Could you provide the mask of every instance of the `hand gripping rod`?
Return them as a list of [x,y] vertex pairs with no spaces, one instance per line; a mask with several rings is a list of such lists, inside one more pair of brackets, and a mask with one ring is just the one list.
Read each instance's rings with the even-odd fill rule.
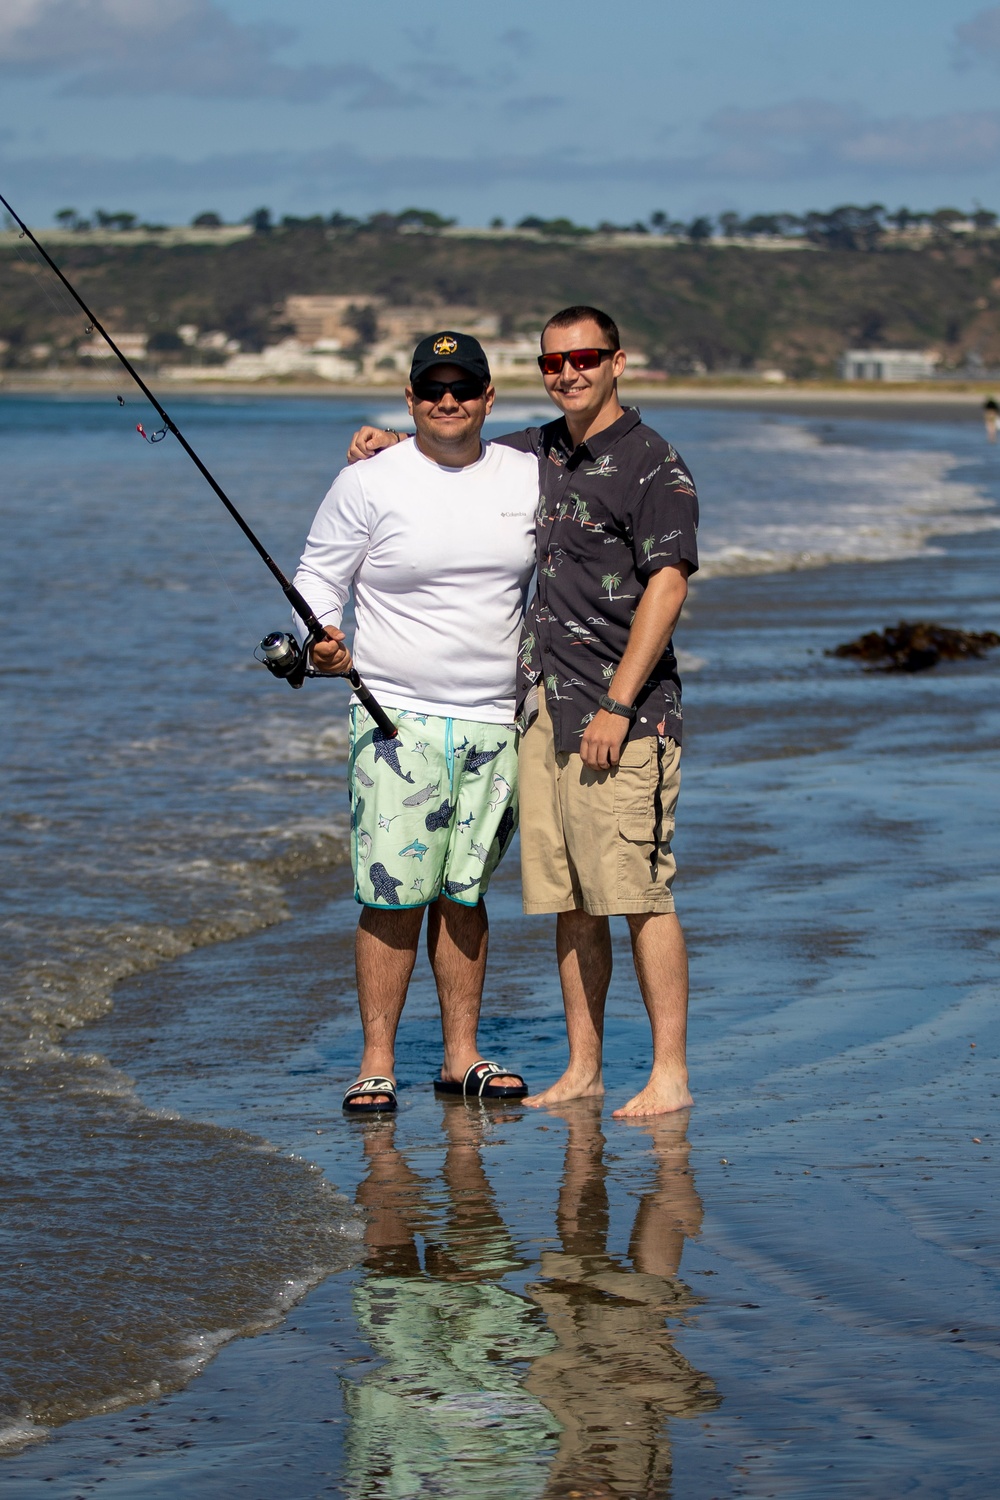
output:
[[[0,193],[0,202],[86,315],[92,328],[101,335],[130,376],[156,411],[166,427],[177,440],[244,534],[278,583],[290,605],[308,627],[309,635],[306,651],[314,641],[325,637],[325,629],[302,595],[282,572],[196,452],[181,432],[160,402],[62,271],[4,196]],[[396,736],[396,728],[367,688],[353,667],[345,676],[362,705],[374,720],[382,734],[390,739]]]

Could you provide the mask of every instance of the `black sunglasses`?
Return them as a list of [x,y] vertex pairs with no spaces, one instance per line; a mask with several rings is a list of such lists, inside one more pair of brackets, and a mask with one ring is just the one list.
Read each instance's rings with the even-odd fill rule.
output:
[[576,371],[596,369],[605,357],[613,357],[617,350],[605,348],[584,348],[568,351],[547,353],[538,356],[538,366],[543,375],[560,375],[567,360]]
[[461,403],[482,399],[487,385],[481,380],[470,377],[449,382],[419,379],[413,380],[411,388],[414,396],[418,401],[434,404],[439,403],[446,393],[450,393],[456,402]]

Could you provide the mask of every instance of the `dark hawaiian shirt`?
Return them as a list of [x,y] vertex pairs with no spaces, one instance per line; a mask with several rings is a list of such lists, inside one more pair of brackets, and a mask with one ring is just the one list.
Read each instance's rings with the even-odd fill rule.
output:
[[[524,727],[526,699],[534,686],[543,681],[558,751],[578,752],[585,727],[594,716],[625,651],[634,614],[651,573],[665,566],[686,564],[689,574],[697,570],[698,503],[692,476],[671,444],[642,422],[638,410],[630,407],[614,424],[574,448],[564,419],[499,438],[498,442],[539,456],[540,490],[536,529],[537,587],[521,632],[516,710]],[[671,642],[636,699],[637,714],[629,738],[657,735],[682,741],[681,685]]]

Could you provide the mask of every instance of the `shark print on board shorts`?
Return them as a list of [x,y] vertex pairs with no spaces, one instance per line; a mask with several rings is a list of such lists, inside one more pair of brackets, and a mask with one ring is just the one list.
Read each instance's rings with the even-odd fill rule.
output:
[[386,908],[423,907],[443,894],[463,905],[476,906],[517,828],[517,735],[514,725],[445,718],[386,707],[399,733],[387,741],[365,710],[356,704],[351,709],[350,755],[351,843],[356,899],[362,905]]

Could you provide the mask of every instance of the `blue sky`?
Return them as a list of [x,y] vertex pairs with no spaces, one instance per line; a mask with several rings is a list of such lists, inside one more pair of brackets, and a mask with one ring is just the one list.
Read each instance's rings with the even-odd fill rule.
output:
[[262,203],[281,214],[430,206],[472,225],[530,213],[628,221],[658,209],[685,219],[702,212],[799,210],[850,201],[926,207],[981,202],[1000,211],[1000,7],[949,0],[845,0],[823,8],[797,0],[616,0],[506,0],[502,7],[467,4],[425,8],[390,0],[347,5],[341,0],[3,0],[0,4],[0,188],[29,220],[44,225],[58,207],[130,209],[155,220],[180,223],[209,208],[235,220]]

